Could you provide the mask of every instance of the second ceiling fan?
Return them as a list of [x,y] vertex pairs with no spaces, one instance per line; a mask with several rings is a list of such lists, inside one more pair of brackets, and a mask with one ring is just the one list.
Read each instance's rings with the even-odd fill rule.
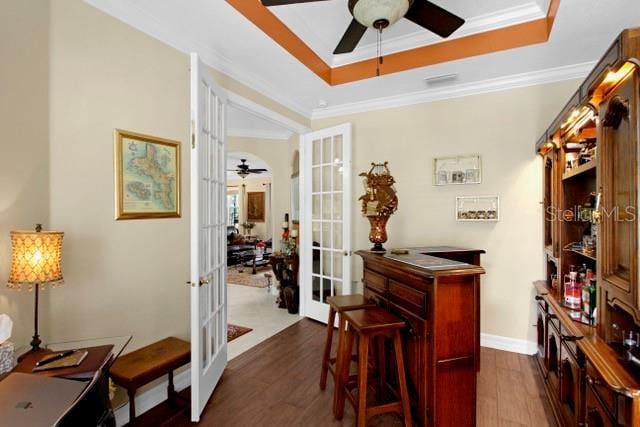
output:
[[244,180],[248,175],[253,174],[260,174],[267,171],[267,169],[261,168],[252,168],[246,163],[248,159],[240,159],[241,163],[237,165],[236,169],[229,169],[228,171],[232,172],[236,172]]
[[[384,29],[398,21],[403,17],[432,32],[444,38],[448,37],[465,23],[465,20],[433,3],[427,0],[348,0],[348,7],[353,19],[333,53],[338,54],[350,53],[355,49],[368,28],[374,28],[380,32]],[[260,0],[264,6],[278,6],[323,1],[328,0]]]

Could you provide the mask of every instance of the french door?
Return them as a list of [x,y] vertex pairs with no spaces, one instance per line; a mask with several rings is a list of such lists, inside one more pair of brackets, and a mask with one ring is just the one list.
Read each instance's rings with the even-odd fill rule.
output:
[[302,278],[301,291],[305,316],[326,323],[328,316],[327,296],[351,294],[351,179],[352,175],[351,154],[351,124],[346,124],[305,134],[301,141],[301,170],[302,202],[301,265]]
[[190,234],[191,334],[191,421],[197,422],[227,363],[226,230],[226,164],[225,141],[225,96],[196,54],[191,53],[191,107],[192,131],[190,164],[191,172],[190,196],[191,200]]

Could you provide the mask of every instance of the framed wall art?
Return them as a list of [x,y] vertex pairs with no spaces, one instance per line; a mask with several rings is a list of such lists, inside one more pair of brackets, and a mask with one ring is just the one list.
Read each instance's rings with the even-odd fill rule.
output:
[[116,129],[114,133],[115,157],[115,186],[116,220],[132,219],[179,218],[181,201],[180,192],[180,142],[133,132]]
[[247,192],[247,222],[265,222],[265,192]]
[[456,196],[456,221],[499,221],[499,196]]
[[481,157],[478,155],[469,155],[467,156],[461,156],[437,158],[434,159],[434,170],[433,185],[471,184],[477,184],[481,183],[482,176],[481,163]]

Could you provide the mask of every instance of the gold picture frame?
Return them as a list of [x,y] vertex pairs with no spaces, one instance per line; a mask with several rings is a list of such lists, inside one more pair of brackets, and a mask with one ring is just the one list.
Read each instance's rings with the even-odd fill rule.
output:
[[181,218],[181,142],[119,129],[115,129],[114,133],[115,165],[115,220],[173,218]]
[[265,222],[265,192],[247,192],[247,222]]

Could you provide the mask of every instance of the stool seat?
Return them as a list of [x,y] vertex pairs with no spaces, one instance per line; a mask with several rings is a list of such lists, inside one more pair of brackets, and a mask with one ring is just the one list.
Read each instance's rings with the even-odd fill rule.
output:
[[332,296],[327,298],[326,301],[329,306],[334,309],[337,313],[341,313],[347,311],[366,308],[367,307],[373,307],[374,303],[367,299],[361,294],[351,295]]
[[376,307],[374,308],[354,310],[345,313],[345,317],[348,323],[356,330],[363,333],[371,333],[381,329],[386,331],[396,329],[400,329],[406,326],[406,322],[388,311],[381,308]]

